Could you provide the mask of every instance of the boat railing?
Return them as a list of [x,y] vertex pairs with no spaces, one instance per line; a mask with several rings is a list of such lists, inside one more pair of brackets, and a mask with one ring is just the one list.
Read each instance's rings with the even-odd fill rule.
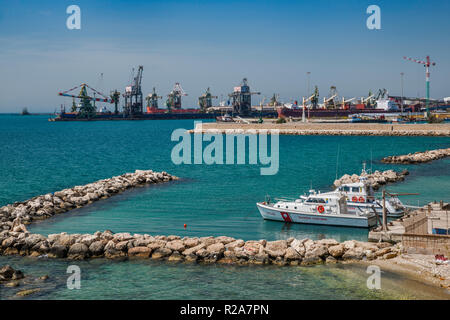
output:
[[289,198],[286,197],[282,198],[274,198],[275,201],[290,202],[295,202],[296,199],[294,198]]

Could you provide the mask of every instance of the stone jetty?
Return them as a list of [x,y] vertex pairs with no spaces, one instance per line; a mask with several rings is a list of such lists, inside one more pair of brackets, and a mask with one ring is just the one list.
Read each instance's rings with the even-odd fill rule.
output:
[[91,234],[52,234],[47,237],[27,232],[4,231],[0,233],[0,255],[16,255],[52,258],[66,258],[76,260],[95,258],[105,258],[113,260],[141,259],[165,260],[172,262],[218,263],[229,264],[248,264],[303,265],[355,260],[390,259],[401,253],[401,244],[393,245],[386,243],[370,243],[351,240],[340,243],[333,239],[314,240],[308,239],[293,239],[272,241],[260,240],[256,241],[252,240],[246,241],[225,236],[213,237],[182,237],[173,235],[165,236],[153,236],[146,234],[114,233],[110,231],[98,232]]
[[334,186],[338,187],[344,184],[359,182],[361,175],[367,178],[368,183],[372,186],[375,191],[382,185],[395,182],[404,180],[405,176],[410,173],[406,170],[398,172],[392,170],[388,170],[380,172],[378,170],[371,174],[365,174],[359,175],[355,174],[351,175],[347,174],[344,175],[340,178],[334,181]]
[[21,231],[21,224],[28,224],[35,220],[41,220],[49,218],[56,214],[63,213],[75,208],[79,208],[99,200],[108,198],[131,188],[140,187],[151,184],[165,182],[178,179],[177,177],[171,175],[166,172],[155,172],[151,170],[137,170],[133,173],[128,173],[110,178],[101,180],[81,186],[75,186],[75,187],[35,197],[22,202],[17,202],[11,205],[7,205],[0,208],[0,231],[3,230]]
[[424,163],[444,158],[450,156],[450,147],[445,149],[441,149],[433,150],[422,152],[411,153],[406,155],[392,156],[386,157],[381,160],[383,163],[404,164],[413,164]]
[[261,124],[255,123],[226,123],[214,122],[212,123],[201,123],[196,125],[194,129],[187,131],[191,133],[218,134],[247,134],[270,133],[270,130],[278,130],[277,133],[281,135],[321,135],[344,136],[446,136],[450,136],[450,124],[401,124],[367,123],[313,123],[291,122],[279,124],[265,122]]

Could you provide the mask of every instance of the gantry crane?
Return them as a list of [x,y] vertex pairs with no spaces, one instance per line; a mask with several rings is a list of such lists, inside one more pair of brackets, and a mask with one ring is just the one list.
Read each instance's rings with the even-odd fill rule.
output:
[[412,58],[407,57],[403,57],[403,59],[415,62],[416,63],[423,64],[426,69],[426,105],[427,115],[429,114],[429,110],[430,92],[430,72],[429,70],[430,66],[435,66],[436,64],[435,62],[431,62],[430,60],[430,56],[426,56],[426,61],[417,60]]
[[316,84],[315,89],[313,95],[311,96],[309,100],[311,101],[311,107],[312,109],[316,109],[318,105],[319,97],[319,92],[318,87]]
[[[274,93],[270,100],[268,104],[268,106],[276,107],[280,105],[281,105],[279,101],[279,94],[276,94]],[[262,99],[265,100],[265,97]]]
[[[103,94],[87,85],[86,82],[82,84],[70,89],[63,92],[58,92],[58,96],[73,97],[72,112],[78,111],[77,118],[92,118],[96,113],[95,101],[102,102],[113,103],[115,102],[114,98],[110,99]],[[78,95],[71,94],[70,92],[80,88]],[[80,103],[78,105],[75,103],[75,99],[80,99]],[[96,98],[95,96],[97,94],[103,98]],[[91,94],[88,93],[88,88],[93,93]],[[90,103],[94,101],[94,104]]]
[[156,92],[156,88],[154,86],[153,89],[152,93],[147,96],[146,98],[147,106],[147,111],[149,108],[156,109],[154,108],[158,109],[158,99],[162,99],[162,96],[158,96]]
[[369,90],[368,97],[364,98],[365,97],[361,97],[361,103],[365,105],[363,106],[366,108],[371,108],[374,104],[373,100],[375,95]]
[[203,112],[206,112],[208,108],[212,107],[212,99],[216,99],[219,97],[215,96],[212,96],[211,92],[210,94],[210,88],[208,87],[205,93],[201,95],[198,99],[199,104],[200,108]]
[[354,100],[355,99],[357,98],[355,97],[351,98],[346,100],[344,97],[342,97],[342,101],[340,102],[342,110],[343,109],[345,109],[345,105],[350,102]]
[[256,94],[260,95],[260,92],[251,92],[249,86],[247,82],[247,78],[244,78],[240,86],[234,87],[233,93],[229,94],[229,97],[232,98],[233,113],[240,115],[244,115],[245,116],[251,114],[251,96]]
[[[124,112],[124,116],[130,116],[141,115],[143,112],[143,97],[141,85],[142,79],[143,67],[141,64],[138,68],[137,76],[134,76],[132,84],[126,87],[125,93],[123,95],[125,99]],[[134,69],[133,72],[134,74]]]
[[338,95],[337,90],[335,86],[331,86],[330,89],[330,93],[328,98],[325,98],[324,96],[324,107],[328,109],[336,109],[337,105],[335,99]]
[[167,95],[168,99],[166,101],[166,105],[169,111],[169,112],[173,109],[181,109],[181,97],[183,96],[187,96],[187,93],[182,89],[181,84],[177,82],[174,87],[172,91]]

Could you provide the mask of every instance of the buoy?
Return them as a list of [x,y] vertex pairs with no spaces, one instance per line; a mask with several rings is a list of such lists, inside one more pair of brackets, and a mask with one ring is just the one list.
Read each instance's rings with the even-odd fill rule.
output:
[[187,224],[184,224],[184,228],[186,229],[187,228]]
[[317,208],[317,209],[319,213],[323,213],[325,210],[323,206],[321,205],[320,204]]

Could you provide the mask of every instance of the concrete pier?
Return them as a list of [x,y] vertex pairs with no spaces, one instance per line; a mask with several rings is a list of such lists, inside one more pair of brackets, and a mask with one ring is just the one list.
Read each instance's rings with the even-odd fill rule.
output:
[[189,130],[190,133],[204,133],[217,134],[221,133],[238,134],[253,134],[270,130],[279,130],[279,134],[288,135],[335,135],[358,136],[450,136],[450,124],[443,123],[439,124],[394,124],[372,123],[313,123],[291,122],[281,124],[271,123],[264,123],[260,124],[254,123],[247,124],[237,123],[225,123],[217,122],[215,123],[206,123],[198,124],[193,130]]

